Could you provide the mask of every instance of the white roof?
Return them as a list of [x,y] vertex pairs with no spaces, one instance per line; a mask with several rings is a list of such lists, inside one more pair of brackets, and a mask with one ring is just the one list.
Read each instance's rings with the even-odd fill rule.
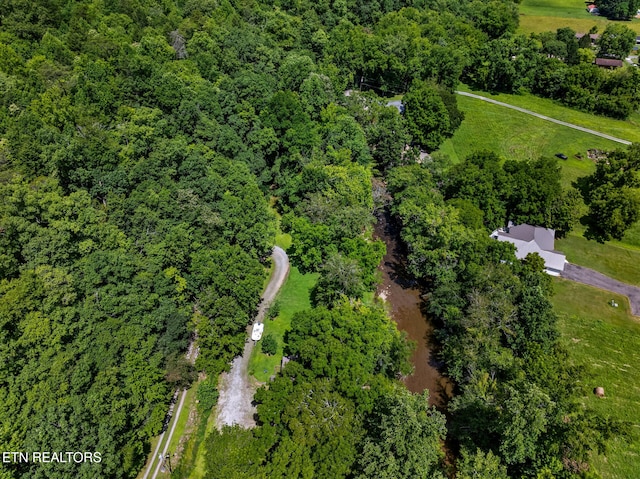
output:
[[498,233],[497,238],[500,241],[506,241],[516,245],[516,250],[515,254],[518,259],[523,259],[530,253],[536,252],[543,258],[546,268],[558,271],[563,271],[566,258],[563,254],[553,251],[548,251],[540,249],[538,245],[533,241],[528,242],[510,237],[503,236]]
[[253,327],[251,337],[252,340],[257,341],[261,339],[264,329],[264,323],[259,323],[257,322],[253,324]]
[[555,230],[523,224],[515,227],[510,221],[507,231],[500,229],[495,231],[490,235],[495,239],[512,243],[516,246],[516,250],[515,254],[518,259],[523,259],[530,253],[538,253],[544,261],[546,270],[563,271],[566,260],[565,255],[554,250],[554,242]]

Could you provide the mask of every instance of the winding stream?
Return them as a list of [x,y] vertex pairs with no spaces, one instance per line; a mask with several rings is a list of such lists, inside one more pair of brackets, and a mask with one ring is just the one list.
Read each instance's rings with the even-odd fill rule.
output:
[[414,372],[403,379],[408,389],[415,393],[421,393],[426,389],[430,390],[429,404],[442,408],[451,397],[453,387],[451,382],[440,374],[436,359],[433,355],[434,345],[433,326],[421,309],[421,292],[417,284],[405,269],[406,251],[399,237],[399,228],[394,224],[388,211],[378,214],[378,221],[375,227],[375,237],[385,242],[387,251],[379,268],[382,274],[382,281],[377,290],[377,294],[387,302],[392,319],[396,322],[399,330],[406,332],[409,339],[418,344],[410,360],[414,366]]

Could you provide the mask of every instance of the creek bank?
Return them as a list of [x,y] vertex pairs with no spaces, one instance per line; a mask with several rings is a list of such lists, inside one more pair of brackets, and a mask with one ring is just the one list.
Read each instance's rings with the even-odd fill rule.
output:
[[374,230],[376,238],[385,242],[387,251],[378,269],[382,272],[382,281],[375,293],[388,304],[391,317],[396,323],[399,330],[406,332],[408,338],[416,343],[416,348],[411,358],[414,369],[413,373],[405,377],[403,382],[412,393],[421,393],[427,388],[429,392],[429,404],[442,409],[452,396],[453,384],[439,372],[441,367],[435,356],[436,344],[434,336],[434,328],[422,308],[423,302],[419,285],[406,269],[406,249],[400,238],[400,229],[386,208],[377,215],[378,220]]

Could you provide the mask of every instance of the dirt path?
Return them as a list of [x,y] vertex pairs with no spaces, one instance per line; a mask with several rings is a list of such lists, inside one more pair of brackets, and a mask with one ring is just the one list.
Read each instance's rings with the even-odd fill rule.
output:
[[592,286],[608,291],[624,295],[628,297],[631,307],[631,311],[634,316],[640,316],[640,288],[618,281],[593,270],[580,266],[569,263],[567,263],[561,277]]
[[[217,405],[216,425],[219,430],[225,425],[232,425],[237,424],[247,428],[255,427],[255,408],[252,403],[254,394],[258,385],[249,378],[248,371],[248,364],[254,344],[250,339],[245,344],[243,355],[235,358],[230,371],[221,375],[219,383],[219,397]],[[262,301],[254,322],[262,322],[269,306],[284,283],[289,270],[289,262],[285,251],[275,246],[272,256],[274,263],[274,271],[263,295]],[[250,329],[248,327],[248,338]]]
[[516,110],[520,112],[534,116],[541,119],[581,131],[595,135],[609,140],[627,145],[631,145],[632,142],[622,139],[597,131],[559,120],[519,107],[495,100],[479,95],[461,91],[456,91],[457,94],[477,99],[512,109]]

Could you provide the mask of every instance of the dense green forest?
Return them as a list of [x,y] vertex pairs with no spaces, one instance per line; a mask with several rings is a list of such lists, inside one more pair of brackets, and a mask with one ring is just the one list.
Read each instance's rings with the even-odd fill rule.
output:
[[[482,152],[455,168],[435,160],[424,166],[416,165],[420,148],[432,151],[464,121],[452,91],[461,78],[490,90],[517,91],[524,88],[611,116],[625,117],[640,104],[638,72],[630,68],[614,72],[596,70],[564,31],[539,39],[515,35],[518,5],[509,0],[322,1],[136,0],[127,1],[5,0],[0,5],[0,447],[4,451],[101,451],[100,464],[0,463],[0,478],[135,477],[145,462],[151,438],[160,432],[175,387],[188,385],[199,371],[214,379],[244,347],[245,329],[257,308],[276,229],[271,197],[293,242],[289,257],[300,270],[320,273],[313,294],[314,309],[296,315],[284,350],[294,360],[257,396],[259,428],[251,430],[230,429],[207,438],[207,477],[444,477],[456,469],[458,477],[575,477],[589,473],[587,459],[618,426],[579,409],[574,394],[576,372],[566,367],[549,301],[550,287],[536,259],[519,263],[507,245],[489,242],[485,231],[508,216],[570,230],[577,217],[577,190],[559,191],[555,164],[546,160],[515,164]],[[427,406],[427,397],[411,395],[397,379],[408,372],[410,347],[379,305],[363,303],[362,298],[375,287],[384,245],[372,238],[373,212],[381,197],[371,188],[374,174],[388,179],[393,212],[401,220],[412,271],[430,293],[429,310],[440,322],[446,372],[460,389],[446,415]],[[621,202],[607,194],[605,168],[580,191],[597,216],[603,201],[616,210]],[[406,114],[386,106],[384,95],[406,93]],[[634,217],[595,233],[617,238]],[[183,358],[191,340],[200,348],[195,367]],[[529,205],[499,182],[523,185]],[[577,102],[586,93],[600,92],[596,102]],[[448,437],[452,455],[446,462],[441,442]]]

